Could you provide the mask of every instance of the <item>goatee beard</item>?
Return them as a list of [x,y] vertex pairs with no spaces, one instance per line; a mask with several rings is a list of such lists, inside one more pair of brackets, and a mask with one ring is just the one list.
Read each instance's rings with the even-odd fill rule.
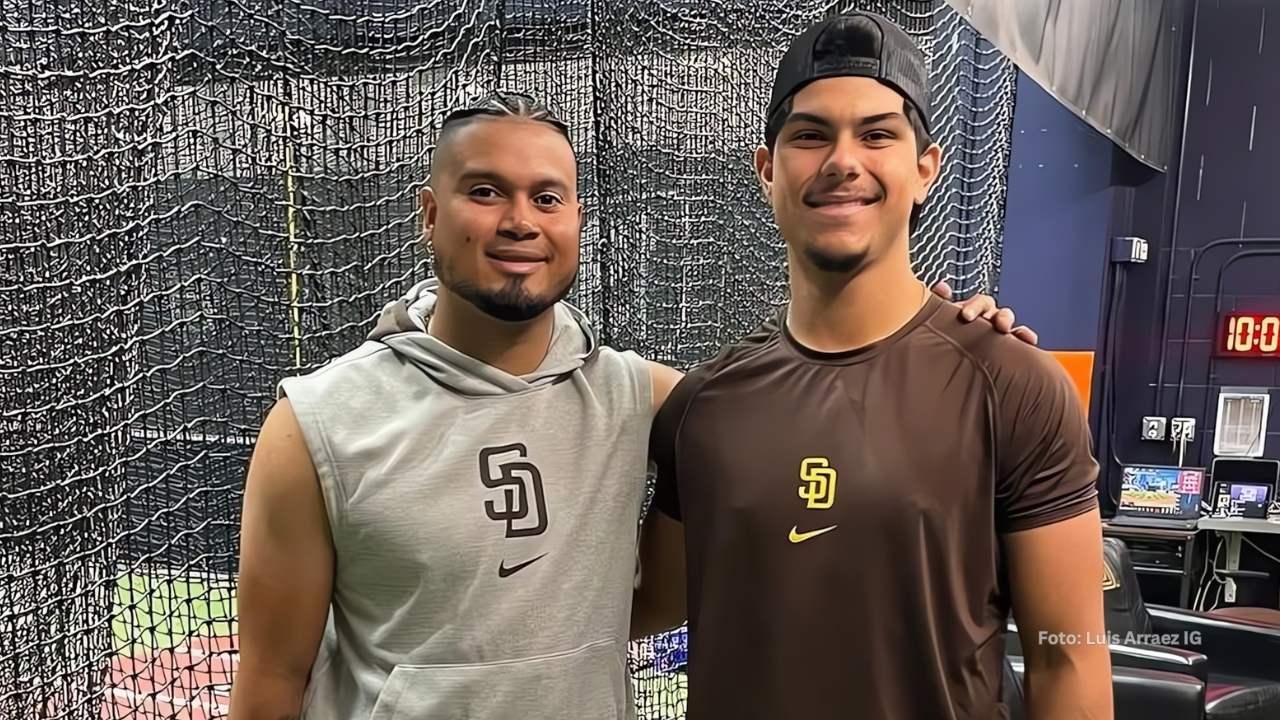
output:
[[440,283],[484,313],[496,319],[507,322],[523,322],[536,318],[565,298],[569,293],[573,284],[572,277],[557,293],[539,296],[529,293],[525,286],[524,278],[512,278],[497,291],[486,291],[467,281],[454,278],[453,273],[438,263],[433,263],[433,268]]
[[863,268],[867,258],[867,252],[850,253],[837,255],[825,253],[811,247],[806,247],[803,251],[806,257],[813,266],[822,271],[836,274],[847,275],[855,274]]

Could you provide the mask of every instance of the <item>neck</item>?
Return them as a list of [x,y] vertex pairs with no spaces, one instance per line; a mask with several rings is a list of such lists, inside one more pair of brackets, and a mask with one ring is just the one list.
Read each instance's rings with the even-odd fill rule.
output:
[[792,269],[789,280],[791,295],[787,323],[792,336],[802,345],[820,352],[841,352],[866,346],[890,336],[915,316],[927,299],[927,288],[914,274],[904,247],[903,252],[890,252],[850,276],[818,270],[796,253],[790,253],[789,263]]
[[470,303],[441,286],[437,292],[437,301],[428,325],[428,333],[458,351],[513,376],[520,376],[534,372],[544,360],[550,345],[554,327],[555,315],[554,306],[529,321],[511,322],[499,320],[482,312]]

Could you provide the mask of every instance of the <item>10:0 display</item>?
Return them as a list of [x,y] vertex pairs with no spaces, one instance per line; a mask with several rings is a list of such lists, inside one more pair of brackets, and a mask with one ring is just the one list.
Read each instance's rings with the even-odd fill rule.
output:
[[1222,315],[1222,330],[1217,350],[1220,356],[1280,357],[1280,314],[1246,313],[1233,312]]

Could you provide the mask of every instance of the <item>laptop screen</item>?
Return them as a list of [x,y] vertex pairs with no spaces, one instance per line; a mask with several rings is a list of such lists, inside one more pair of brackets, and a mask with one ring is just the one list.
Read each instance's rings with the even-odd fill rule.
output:
[[1260,518],[1265,517],[1268,503],[1268,497],[1271,485],[1232,483],[1228,485],[1232,507],[1240,507],[1245,517],[1255,517]]
[[1135,515],[1191,519],[1198,517],[1205,473],[1203,468],[1184,468],[1157,466],[1124,466],[1119,510],[1128,514]]

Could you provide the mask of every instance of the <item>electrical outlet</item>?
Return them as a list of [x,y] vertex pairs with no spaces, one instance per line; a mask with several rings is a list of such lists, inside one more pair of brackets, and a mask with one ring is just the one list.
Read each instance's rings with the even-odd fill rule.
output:
[[1148,241],[1140,237],[1113,237],[1112,262],[1121,263],[1145,263],[1149,257]]
[[1171,421],[1169,439],[1173,441],[1185,440],[1189,442],[1194,441],[1195,429],[1195,419],[1188,417],[1174,417]]
[[1166,438],[1167,426],[1167,418],[1156,416],[1144,416],[1142,420],[1142,425],[1141,436],[1143,440],[1158,441],[1164,441]]

